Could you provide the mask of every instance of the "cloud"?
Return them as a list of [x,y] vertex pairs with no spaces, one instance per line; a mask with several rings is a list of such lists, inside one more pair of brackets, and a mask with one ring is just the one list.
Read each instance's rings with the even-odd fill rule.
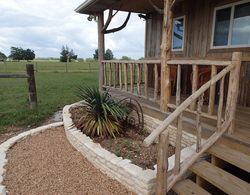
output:
[[[79,14],[74,12],[75,8],[85,0],[76,0],[72,1],[64,0],[28,0],[24,1],[16,0],[0,0],[0,26],[1,30],[0,45],[0,51],[9,54],[9,47],[14,46],[34,49],[38,57],[59,57],[60,50],[63,45],[67,45],[71,48],[81,57],[91,57],[97,47],[97,25],[95,21],[89,22],[86,15]],[[105,36],[106,40],[106,48],[112,49],[114,54],[118,58],[125,55],[135,58],[142,57],[144,52],[144,22],[138,18],[137,14],[133,14],[126,28],[119,32]],[[119,13],[112,22],[111,27],[120,26],[126,17],[126,13]]]

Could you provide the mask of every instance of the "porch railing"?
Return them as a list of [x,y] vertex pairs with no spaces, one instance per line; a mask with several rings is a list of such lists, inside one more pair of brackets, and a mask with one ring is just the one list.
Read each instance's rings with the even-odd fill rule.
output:
[[[204,152],[206,152],[228,129],[230,133],[232,133],[235,116],[235,114],[237,99],[241,61],[242,54],[236,51],[233,55],[232,61],[228,62],[206,61],[194,61],[190,62],[184,61],[170,61],[169,64],[182,64],[193,63],[194,74],[197,74],[196,69],[198,64],[202,64],[207,65],[208,63],[212,65],[219,64],[225,66],[220,72],[213,75],[212,78],[198,89],[194,87],[196,79],[193,79],[193,94],[190,96],[183,102],[179,106],[180,98],[180,65],[178,65],[177,83],[177,95],[176,97],[177,107],[174,112],[167,117],[158,128],[155,129],[144,141],[144,146],[149,146],[159,137],[157,165],[157,175],[156,194],[161,195],[169,191],[173,186]],[[215,132],[207,139],[202,144],[202,132],[201,111],[203,106],[204,94],[207,90],[212,91],[218,82],[220,90],[219,97],[219,103],[217,115],[217,131]],[[193,155],[187,158],[181,163],[181,146],[183,127],[183,112],[190,106],[196,113],[196,124],[194,129],[196,130],[196,152],[194,151]],[[177,131],[175,141],[175,163],[173,171],[168,175],[168,156],[169,135],[168,128],[171,124],[177,122]],[[225,78],[228,74],[229,78],[229,83],[226,106],[224,116],[223,114],[223,110],[224,88]]]
[[[155,101],[158,101],[160,97],[160,60],[145,60],[131,61],[113,60],[108,61],[102,61],[103,69],[104,70],[103,74],[104,76],[103,87],[108,88],[116,88],[133,94],[141,97]],[[154,77],[149,80],[149,69],[154,71]]]

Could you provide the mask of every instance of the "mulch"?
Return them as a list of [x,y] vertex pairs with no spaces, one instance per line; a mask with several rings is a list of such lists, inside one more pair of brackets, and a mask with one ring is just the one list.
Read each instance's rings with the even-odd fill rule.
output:
[[[135,128],[124,129],[124,131],[122,134],[116,136],[116,138],[108,137],[105,138],[101,137],[96,137],[92,138],[94,142],[100,143],[102,147],[115,154],[120,157],[131,160],[133,164],[137,165],[144,169],[154,169],[154,165],[156,165],[157,161],[157,144],[153,144],[147,148],[142,145],[144,139],[149,135],[148,131],[144,130],[139,130]],[[76,125],[81,117],[84,115],[85,109],[81,106],[70,109],[71,117],[74,124]],[[175,147],[169,144],[169,155],[167,156],[172,156],[175,152]]]

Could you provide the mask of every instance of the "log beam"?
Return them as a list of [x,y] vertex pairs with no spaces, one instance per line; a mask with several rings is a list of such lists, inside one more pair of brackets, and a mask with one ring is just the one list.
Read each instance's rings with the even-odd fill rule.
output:
[[164,7],[163,28],[162,33],[161,54],[161,93],[160,110],[164,112],[168,112],[168,103],[170,102],[171,92],[170,71],[170,67],[167,62],[171,59],[171,52],[172,32],[172,28],[173,14],[171,8],[171,7],[173,0],[164,0]]
[[99,70],[99,90],[103,90],[103,86],[104,78],[104,68],[102,62],[104,59],[105,44],[104,37],[104,32],[103,34],[102,30],[104,26],[104,13],[102,12],[98,14],[98,54]]

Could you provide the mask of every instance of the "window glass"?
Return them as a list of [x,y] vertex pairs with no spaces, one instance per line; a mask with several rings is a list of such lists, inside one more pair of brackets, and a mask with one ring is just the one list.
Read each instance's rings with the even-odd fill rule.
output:
[[230,26],[230,22],[231,8],[224,8],[226,9],[217,10],[216,12],[215,25],[214,36],[213,45],[216,46],[224,46],[228,45],[228,39]]
[[179,18],[181,19],[174,19],[173,24],[173,47],[172,45],[173,50],[182,50],[183,48],[184,31],[184,18]]
[[244,4],[243,4],[235,6],[235,10],[234,14],[232,32],[232,36],[231,45],[243,45],[250,44],[250,3],[246,3]]

